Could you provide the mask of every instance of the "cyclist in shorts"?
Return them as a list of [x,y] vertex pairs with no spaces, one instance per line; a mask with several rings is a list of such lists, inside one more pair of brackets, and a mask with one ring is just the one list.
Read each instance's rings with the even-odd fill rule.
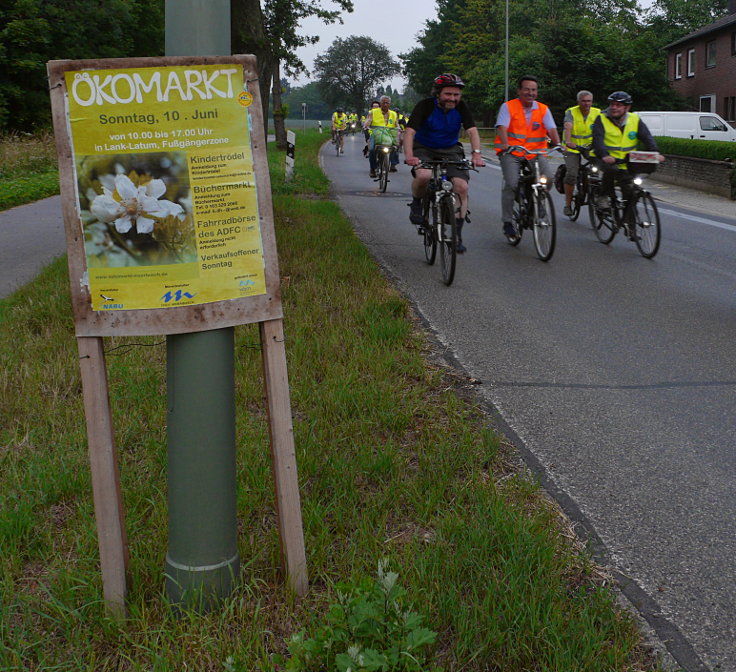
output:
[[344,153],[344,135],[347,128],[348,118],[343,109],[339,106],[333,114],[331,127],[334,140],[339,143],[340,153]]
[[[412,197],[410,221],[421,226],[424,222],[421,203],[431,176],[431,170],[417,168],[423,161],[445,159],[457,161],[464,159],[464,150],[459,138],[461,127],[466,129],[472,149],[472,164],[476,167],[483,167],[485,163],[481,155],[480,137],[469,107],[461,98],[464,83],[456,74],[447,73],[439,76],[434,80],[432,96],[419,102],[411,113],[405,131],[404,143],[405,163],[413,167]],[[467,213],[469,171],[449,166],[447,173],[453,184],[453,190],[459,197],[460,209],[456,214],[458,239],[457,252],[461,253],[466,251],[461,238],[462,227]]]

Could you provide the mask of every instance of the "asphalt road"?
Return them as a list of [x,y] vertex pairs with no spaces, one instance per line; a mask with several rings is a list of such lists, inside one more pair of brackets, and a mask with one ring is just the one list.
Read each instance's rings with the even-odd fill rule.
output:
[[66,247],[60,196],[57,195],[31,204],[0,212],[0,299],[5,297],[34,278],[42,268],[64,252]]
[[[618,236],[609,247],[597,242],[585,211],[576,224],[558,214],[558,241],[554,258],[546,264],[537,259],[529,235],[513,249],[500,234],[500,170],[494,164],[471,176],[471,223],[466,225],[463,238],[470,251],[460,257],[454,285],[443,285],[439,268],[426,265],[421,240],[408,220],[410,177],[405,164],[393,175],[386,194],[379,194],[361,154],[362,139],[347,138],[345,155],[337,158],[327,145],[321,159],[341,205],[372,252],[447,347],[453,361],[479,382],[478,391],[544,484],[561,503],[601,559],[612,568],[629,599],[637,606],[677,661],[685,670],[736,670],[736,501],[734,481],[736,462],[736,309],[736,219],[660,203],[664,239],[655,260],[642,259],[634,244]],[[723,213],[736,213],[728,201]],[[560,214],[561,195],[554,194]]]

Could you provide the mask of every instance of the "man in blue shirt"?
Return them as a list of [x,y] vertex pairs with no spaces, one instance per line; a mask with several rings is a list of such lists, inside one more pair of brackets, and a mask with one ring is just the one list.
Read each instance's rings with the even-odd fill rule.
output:
[[[434,79],[433,97],[420,101],[411,113],[404,137],[405,163],[413,167],[412,197],[410,221],[421,226],[424,222],[421,203],[431,176],[431,170],[415,168],[423,161],[446,159],[458,161],[464,158],[463,146],[459,141],[460,128],[465,128],[472,146],[472,164],[478,168],[486,165],[481,155],[480,137],[469,108],[461,98],[464,82],[455,74],[443,74]],[[453,183],[453,190],[458,196],[460,207],[457,217],[458,244],[457,253],[467,250],[462,243],[461,232],[467,211],[469,171],[450,166],[447,172]]]

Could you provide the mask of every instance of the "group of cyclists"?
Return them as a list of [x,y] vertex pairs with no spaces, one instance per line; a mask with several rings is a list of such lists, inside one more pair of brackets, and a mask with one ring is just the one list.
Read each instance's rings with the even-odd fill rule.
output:
[[[619,183],[625,200],[631,191],[632,177],[625,160],[630,153],[640,148],[657,153],[657,161],[664,161],[647,126],[631,109],[633,98],[625,91],[615,91],[608,96],[608,107],[602,110],[593,106],[593,94],[586,90],[578,91],[576,105],[566,109],[561,140],[551,111],[548,106],[538,101],[538,79],[531,75],[524,75],[517,81],[517,97],[502,104],[497,116],[495,146],[503,176],[501,199],[503,233],[511,244],[518,242],[518,232],[511,220],[520,172],[520,164],[525,160],[537,161],[541,172],[551,187],[553,180],[546,154],[550,144],[564,152],[566,169],[564,184],[565,203],[564,214],[570,217],[573,194],[581,159],[581,150],[594,159],[602,175],[596,208],[609,208],[615,185]],[[486,165],[481,153],[480,137],[470,109],[461,96],[465,83],[456,74],[444,73],[434,79],[431,96],[417,103],[403,127],[403,148],[406,164],[412,167],[410,221],[421,230],[426,224],[422,203],[432,171],[421,167],[423,162],[440,160],[457,161],[464,158],[464,148],[460,141],[461,128],[465,130],[471,145],[470,167],[478,168]],[[402,125],[399,114],[390,108],[391,98],[384,96],[375,102],[362,123],[365,131],[375,133],[378,128],[385,129],[395,137],[397,146]],[[462,241],[462,229],[467,217],[469,171],[455,163],[447,172],[457,196],[457,253],[465,252],[466,248]],[[370,175],[375,176],[374,143],[369,140]],[[333,116],[332,131],[341,131],[339,108]],[[396,170],[398,155],[392,159],[392,170]]]

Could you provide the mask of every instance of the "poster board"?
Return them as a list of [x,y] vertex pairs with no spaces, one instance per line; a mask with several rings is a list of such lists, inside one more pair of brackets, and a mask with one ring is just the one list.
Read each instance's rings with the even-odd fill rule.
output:
[[146,335],[187,333],[283,318],[263,116],[253,55],[50,61],[47,67],[57,149],[76,336]]

